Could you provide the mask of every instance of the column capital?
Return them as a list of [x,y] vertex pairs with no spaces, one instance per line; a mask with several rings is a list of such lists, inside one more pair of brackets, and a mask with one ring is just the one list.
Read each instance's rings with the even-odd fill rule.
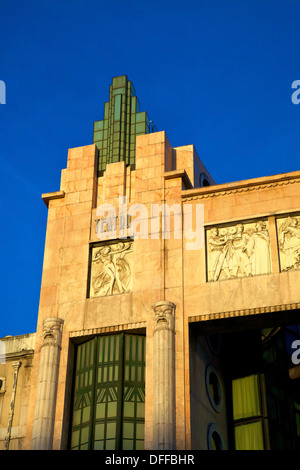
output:
[[15,371],[19,371],[18,370],[20,367],[22,363],[21,361],[16,361],[12,362],[12,367],[13,367]]
[[55,317],[50,317],[43,320],[43,336],[42,347],[46,345],[49,345],[60,346],[61,341],[62,327],[62,326],[64,322],[62,319]]
[[152,307],[154,311],[154,331],[163,329],[167,329],[173,331],[175,330],[175,313],[176,305],[169,301],[160,301],[155,303]]

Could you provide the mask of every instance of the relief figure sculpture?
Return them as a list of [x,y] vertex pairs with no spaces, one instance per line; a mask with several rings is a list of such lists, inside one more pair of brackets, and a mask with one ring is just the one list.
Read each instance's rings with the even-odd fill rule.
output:
[[271,271],[271,259],[269,245],[270,243],[269,238],[269,234],[264,221],[260,221],[255,224],[255,230],[250,238],[249,245],[249,253],[251,258],[252,266],[252,274],[256,275],[270,273]]
[[125,258],[128,253],[132,252],[132,243],[126,243],[121,242],[114,245],[104,246],[93,251],[92,263],[98,265],[98,269],[92,271],[92,278],[91,282],[94,294],[99,296],[110,295],[117,293],[123,293],[128,292],[131,278],[131,266]]
[[252,271],[250,254],[249,249],[249,242],[251,237],[248,233],[244,231],[244,227],[241,223],[236,226],[236,236],[233,242],[234,249],[236,253],[236,257],[237,263],[235,272],[235,276],[237,276],[239,267],[242,274],[246,276],[252,275]]
[[300,268],[300,227],[299,218],[295,217],[287,217],[280,226],[278,231],[279,235],[279,246],[280,252],[281,270],[286,271],[291,269]]
[[269,244],[269,236],[265,222],[261,221],[255,223],[244,224],[237,224],[236,226],[224,227],[219,229],[215,227],[210,230],[210,236],[208,239],[208,250],[209,254],[208,265],[208,280],[215,281],[222,279],[226,279],[249,276],[260,274],[265,274],[271,272],[271,262]]
[[226,241],[225,237],[220,235],[218,227],[211,230],[211,235],[208,241],[211,253],[210,267],[209,272],[209,276],[210,280],[217,280],[219,276],[220,271],[223,269],[227,276],[230,277],[229,268],[226,258],[226,252],[225,248],[226,246]]

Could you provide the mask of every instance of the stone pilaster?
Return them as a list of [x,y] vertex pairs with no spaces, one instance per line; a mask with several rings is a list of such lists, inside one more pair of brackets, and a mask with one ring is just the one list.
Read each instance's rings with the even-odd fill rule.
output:
[[14,413],[15,401],[17,386],[18,377],[19,369],[21,365],[21,361],[16,361],[12,363],[12,365],[14,369],[14,375],[12,392],[11,399],[9,417],[7,431],[5,439],[5,450],[8,450],[9,448],[11,433],[13,419]]
[[175,310],[176,306],[172,302],[164,301],[153,304],[154,314],[154,337],[153,360],[153,379],[154,383],[153,404],[153,414],[154,450],[173,450],[176,448],[175,431]]
[[58,318],[46,318],[43,323],[43,338],[40,353],[40,358],[37,389],[31,448],[34,450],[52,450],[53,435],[57,390],[62,331],[63,320]]

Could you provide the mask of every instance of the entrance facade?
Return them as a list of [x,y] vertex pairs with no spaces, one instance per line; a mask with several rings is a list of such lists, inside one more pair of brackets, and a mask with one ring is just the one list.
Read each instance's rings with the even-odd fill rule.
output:
[[[192,145],[173,148],[163,130],[158,132],[146,113],[140,110],[133,86],[124,75],[113,79],[102,119],[94,123],[94,139],[91,145],[69,149],[66,168],[62,170],[60,189],[42,195],[48,214],[43,270],[37,328],[26,378],[26,391],[22,404],[22,435],[18,435],[17,420],[6,441],[10,448],[39,449],[117,449],[176,450],[228,448],[298,448],[299,364],[287,361],[292,355],[291,344],[297,340],[300,302],[300,171],[217,185]],[[11,392],[7,361],[0,371],[1,380],[7,388],[2,408],[6,429]],[[22,391],[22,381],[16,389],[16,410]],[[286,430],[282,424],[282,416],[290,413]],[[273,369],[281,373],[274,378]]]

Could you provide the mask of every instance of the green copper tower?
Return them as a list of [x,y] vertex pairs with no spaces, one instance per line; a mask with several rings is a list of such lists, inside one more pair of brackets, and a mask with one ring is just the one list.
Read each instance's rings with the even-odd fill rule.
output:
[[121,161],[125,161],[126,165],[130,165],[134,170],[135,164],[136,136],[153,132],[157,132],[155,125],[149,118],[146,112],[140,112],[140,105],[135,93],[132,82],[128,80],[127,75],[116,77],[113,78],[109,90],[109,101],[104,104],[104,119],[99,121],[94,122],[94,127],[93,142],[99,150],[98,175],[102,175],[107,163],[113,163]]

